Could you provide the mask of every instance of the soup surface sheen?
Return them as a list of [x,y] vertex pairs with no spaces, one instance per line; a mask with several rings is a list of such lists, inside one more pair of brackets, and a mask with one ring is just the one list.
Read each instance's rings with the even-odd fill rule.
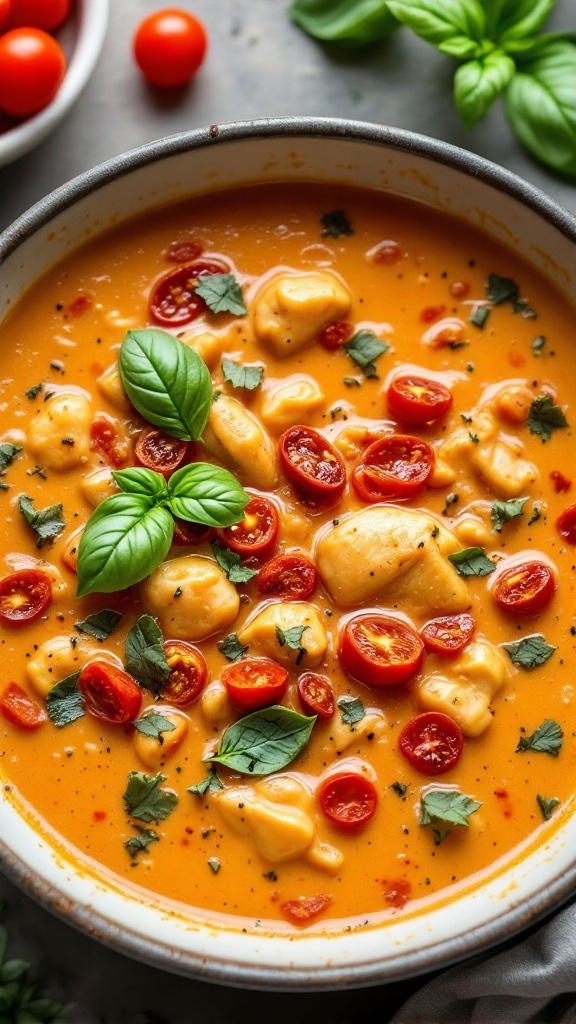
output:
[[[217,194],[158,211],[90,243],[35,286],[0,328],[4,370],[0,424],[5,529],[1,542],[0,620],[4,668],[0,750],[3,781],[45,831],[103,873],[169,902],[282,930],[370,923],[413,910],[478,880],[522,844],[546,833],[568,809],[576,785],[573,722],[574,581],[573,446],[574,389],[573,312],[545,281],[507,252],[462,225],[389,197],[321,186],[278,185]],[[169,480],[167,456],[227,467],[247,490],[252,501],[242,525],[208,531],[179,523],[166,561],[137,584],[76,598],[79,537],[94,508],[117,491],[111,472],[159,462]],[[152,426],[131,406],[118,375],[118,352],[127,332],[154,328],[197,350],[210,370],[213,392],[206,430],[174,457],[174,438],[148,436]],[[208,309],[193,289],[212,281],[235,295],[232,312]],[[247,744],[242,770],[210,759]],[[179,648],[161,641],[194,644],[181,666]],[[242,722],[255,714],[249,737]]]

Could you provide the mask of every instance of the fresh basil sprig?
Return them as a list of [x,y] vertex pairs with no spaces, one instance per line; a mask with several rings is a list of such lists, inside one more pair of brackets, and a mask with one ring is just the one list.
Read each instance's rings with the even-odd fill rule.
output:
[[392,14],[385,0],[296,0],[288,7],[292,20],[312,36],[327,41],[334,41],[350,45],[359,45],[378,40],[400,26]]
[[225,730],[217,752],[204,760],[222,764],[240,773],[251,775],[262,775],[280,771],[296,758],[309,740],[317,716],[306,717],[290,709],[277,705],[255,712],[240,719]]

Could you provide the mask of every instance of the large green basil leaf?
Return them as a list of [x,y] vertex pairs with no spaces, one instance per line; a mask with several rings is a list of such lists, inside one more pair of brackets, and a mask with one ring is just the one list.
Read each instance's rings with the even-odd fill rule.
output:
[[478,56],[481,51],[481,44],[485,37],[485,17],[482,3],[477,0],[400,0],[388,0],[388,8],[400,22],[443,52],[464,59]]
[[206,424],[212,401],[212,390],[210,374],[204,362],[190,347],[170,334],[156,329],[128,331],[120,348],[118,363],[122,382],[131,402],[144,418],[171,436],[184,440],[198,440]]
[[557,0],[484,0],[488,37],[497,42],[501,47],[508,49],[508,43],[523,40],[540,31],[556,5]]
[[171,475],[167,486],[168,504],[171,511],[176,517],[190,521],[218,527],[228,526],[240,521],[243,517],[243,511],[251,497],[229,471],[208,463],[194,463],[183,467]]
[[114,592],[138,583],[157,568],[165,558],[170,548],[174,530],[174,522],[168,510],[160,505],[155,505],[153,498],[122,493],[108,498],[98,506],[84,529],[80,542],[78,554],[78,597],[94,592]]
[[309,740],[317,716],[307,717],[282,706],[272,706],[244,717],[226,729],[222,737],[217,753],[204,760],[217,762],[243,774],[262,775],[280,771],[296,758]]
[[484,115],[492,104],[504,90],[510,81],[515,71],[514,61],[501,50],[493,50],[482,59],[466,61],[456,71],[454,81],[454,96],[457,108],[465,126],[469,129]]
[[399,23],[390,11],[386,0],[295,0],[288,9],[292,20],[313,37],[328,41],[335,41],[348,44],[361,45],[378,40],[399,27]]
[[576,45],[567,40],[553,38],[548,40],[547,45],[540,44],[533,59],[523,61],[507,88],[505,96],[506,113],[513,129],[521,142],[530,153],[544,164],[568,176],[576,178]]
[[142,467],[131,467],[124,470],[113,471],[112,476],[122,492],[137,495],[152,497],[160,496],[166,489],[166,482],[164,477],[155,471]]

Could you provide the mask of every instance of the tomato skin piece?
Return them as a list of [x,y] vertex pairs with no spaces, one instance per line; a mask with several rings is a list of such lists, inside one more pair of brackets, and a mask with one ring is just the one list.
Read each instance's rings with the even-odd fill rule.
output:
[[346,470],[344,462],[338,451],[318,431],[303,425],[295,425],[287,429],[279,438],[279,455],[283,471],[295,487],[300,499],[304,504],[319,501],[325,506],[340,500],[346,485]]
[[236,553],[242,556],[248,556],[252,555],[260,557],[267,554],[275,542],[279,527],[279,516],[275,503],[263,496],[255,495],[244,508],[244,517],[240,522],[221,529],[221,535],[227,546]]
[[45,108],[55,96],[64,78],[67,64],[65,56],[58,42],[49,34],[38,28],[13,28],[0,37],[0,108],[14,118],[25,118]]
[[434,467],[435,461],[434,451],[425,441],[410,435],[395,434],[380,439],[369,445],[360,455],[353,469],[351,478],[354,489],[362,500],[373,503],[384,500],[403,500],[411,498],[425,487]]
[[281,701],[286,691],[288,683],[288,671],[282,666],[270,659],[260,658],[252,658],[228,665],[222,672],[221,679],[226,687],[231,704],[238,711],[252,711],[271,706]]
[[280,904],[280,909],[286,918],[294,924],[302,926],[306,925],[312,918],[316,917],[330,905],[333,901],[333,897],[326,894],[318,894],[314,896],[308,897],[301,896],[284,902]]
[[189,451],[189,446],[188,442],[169,436],[161,430],[154,428],[149,428],[142,431],[138,436],[135,443],[134,452],[135,459],[139,465],[157,472],[167,478],[186,461]]
[[427,650],[442,655],[455,655],[464,649],[470,641],[475,630],[475,622],[472,616],[467,613],[440,617],[430,620],[419,631]]
[[317,587],[318,575],[316,567],[312,561],[304,555],[287,553],[278,555],[267,561],[260,571],[257,578],[257,589],[260,597],[273,597],[282,600],[305,600],[311,596]]
[[122,435],[118,423],[111,417],[106,414],[99,414],[92,422],[90,431],[91,437],[91,447],[96,449],[111,466],[118,468],[125,466],[129,459],[130,449],[128,442]]
[[164,653],[171,670],[167,681],[159,694],[162,699],[178,706],[186,706],[192,703],[197,699],[204,688],[208,677],[208,671],[206,662],[200,650],[187,641],[167,640],[163,644]]
[[459,725],[450,717],[439,712],[431,711],[417,715],[404,726],[399,736],[399,749],[412,766],[425,775],[435,776],[447,772],[459,761],[464,745],[464,737]]
[[344,830],[355,830],[367,824],[375,814],[378,800],[376,788],[371,780],[356,772],[344,771],[339,773],[333,773],[322,782],[318,791],[318,798],[322,811],[331,823]]
[[544,562],[535,560],[519,563],[499,571],[492,583],[491,593],[496,604],[504,611],[521,616],[533,616],[538,614],[548,605],[554,594],[556,587],[555,577],[550,567]]
[[568,543],[572,545],[576,545],[576,503],[564,509],[557,518],[556,523],[556,527],[560,536]]
[[71,0],[11,0],[10,11],[10,27],[34,27],[49,32],[53,31],[66,21],[71,11]]
[[199,278],[212,274],[228,273],[230,269],[229,265],[223,261],[215,259],[198,259],[165,273],[154,282],[149,301],[149,312],[153,321],[162,326],[181,326],[192,321],[207,309],[206,302],[194,291]]
[[174,534],[172,543],[176,545],[182,546],[186,545],[197,546],[203,543],[210,543],[216,536],[216,529],[207,525],[179,519],[174,516]]
[[317,715],[322,718],[329,719],[334,715],[336,707],[335,695],[330,680],[325,676],[319,673],[309,671],[301,674],[297,681],[297,689],[299,698],[305,713],[309,715]]
[[0,709],[4,717],[13,724],[21,728],[31,730],[38,728],[47,720],[47,715],[41,707],[34,701],[27,694],[18,684],[11,682],[5,688],[0,697]]
[[33,569],[24,569],[10,574],[0,580],[0,621],[12,625],[23,625],[36,619],[44,612],[52,598],[52,583],[50,577],[41,570]]
[[133,48],[135,60],[143,75],[150,84],[162,88],[173,88],[186,85],[198,70],[203,62],[206,53],[208,42],[206,31],[202,23],[190,13],[181,9],[169,8],[152,13],[139,24],[134,37]]
[[449,410],[453,401],[452,394],[445,385],[432,379],[409,374],[399,376],[393,379],[387,391],[387,401],[388,407],[393,417],[401,422],[411,426],[421,426],[441,419]]
[[398,618],[375,612],[357,614],[346,623],[340,642],[339,657],[344,670],[351,676],[364,684],[374,686],[388,686],[406,682],[418,672],[423,658],[424,644],[419,634],[409,624]]
[[126,724],[138,717],[142,700],[142,691],[134,678],[122,669],[109,662],[102,660],[95,660],[84,666],[79,675],[77,684],[84,698],[87,711],[94,716],[112,724]]

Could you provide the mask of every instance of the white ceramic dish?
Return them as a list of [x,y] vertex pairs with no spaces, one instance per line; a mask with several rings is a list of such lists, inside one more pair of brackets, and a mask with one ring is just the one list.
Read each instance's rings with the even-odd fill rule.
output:
[[39,113],[13,125],[0,133],[0,166],[7,165],[29,152],[44,140],[64,118],[78,98],[92,75],[104,44],[108,22],[109,0],[76,0],[69,20],[56,34],[68,59],[68,66],[64,80],[53,101]]
[[[325,119],[291,118],[215,126],[158,141],[106,163],[67,184],[35,206],[0,237],[0,320],[31,282],[88,238],[144,210],[212,189],[270,180],[317,180],[383,189],[451,213],[511,247],[576,301],[576,219],[545,196],[506,171],[468,153],[427,138],[384,127]],[[359,987],[405,978],[442,967],[511,937],[557,907],[576,890],[576,807],[565,806],[545,844],[537,837],[509,859],[500,861],[481,885],[469,882],[450,904],[431,897],[426,915],[406,912],[377,927],[322,937],[304,934],[268,935],[257,929],[247,932],[231,923],[229,928],[215,927],[205,918],[190,916],[104,882],[92,864],[81,867],[34,828],[24,809],[3,792],[0,804],[0,861],[5,872],[33,897],[61,917],[119,951],[173,972],[232,986],[278,990]]]

